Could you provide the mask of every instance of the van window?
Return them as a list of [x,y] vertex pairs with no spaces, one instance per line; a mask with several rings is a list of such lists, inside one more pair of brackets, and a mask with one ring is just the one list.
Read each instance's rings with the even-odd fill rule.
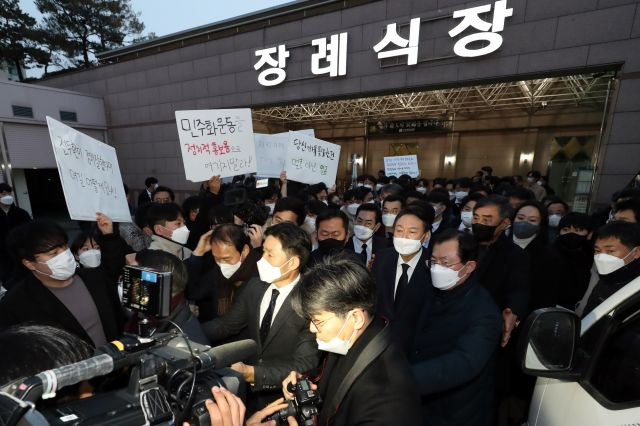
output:
[[627,403],[636,401],[640,402],[640,315],[635,315],[625,322],[620,324],[616,330],[609,336],[605,344],[604,349],[599,358],[589,382],[599,393],[612,403]]

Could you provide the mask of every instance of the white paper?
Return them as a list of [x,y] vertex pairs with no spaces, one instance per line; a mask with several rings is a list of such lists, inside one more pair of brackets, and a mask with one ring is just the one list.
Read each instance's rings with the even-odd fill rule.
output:
[[257,172],[257,167],[251,113],[251,109],[218,109],[216,110],[199,110],[179,111],[175,112],[177,126],[186,179],[195,182],[207,181],[213,176],[220,175],[221,178]]
[[[279,178],[281,172],[285,170],[285,166],[287,151],[287,146],[289,142],[289,132],[273,134],[263,134],[255,133],[254,136],[257,165],[257,176],[271,178]],[[314,129],[305,129],[297,131],[306,135],[314,137],[315,133]]]
[[131,217],[127,202],[115,148],[109,146],[47,116],[47,122],[57,166],[59,172],[67,206],[71,219],[78,220],[95,221],[97,211],[107,215],[115,222],[131,222]]
[[289,143],[287,147],[287,153],[285,169],[288,180],[296,181],[309,184],[324,182],[329,188],[335,183],[340,156],[341,145],[334,144],[299,132],[289,132]]
[[419,175],[418,163],[416,155],[408,155],[406,156],[402,156],[384,157],[385,172],[386,176],[394,176],[398,177],[401,175],[406,174],[416,179]]

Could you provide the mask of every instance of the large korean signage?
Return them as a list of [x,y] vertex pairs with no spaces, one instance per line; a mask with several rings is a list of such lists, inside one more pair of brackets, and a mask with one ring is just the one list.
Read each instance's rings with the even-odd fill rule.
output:
[[[513,16],[513,8],[507,8],[507,0],[499,0],[494,3],[458,10],[453,13],[453,20],[458,20],[457,26],[452,23],[452,28],[448,33],[449,37],[457,39],[452,52],[459,57],[472,58],[490,54],[498,50],[503,42],[502,32],[507,18]],[[327,74],[331,77],[345,76],[347,72],[347,50],[348,32],[343,32],[332,36],[312,40],[311,44],[317,50],[311,56],[310,66],[313,75],[323,75]],[[407,66],[416,65],[419,61],[419,39],[421,20],[419,17],[410,19],[408,40],[398,34],[397,23],[388,24],[384,35],[380,41],[371,48],[379,60],[396,57],[406,57]],[[259,71],[258,80],[262,86],[277,86],[286,80],[286,64],[291,55],[285,44],[254,51],[258,61],[254,64],[254,70]]]

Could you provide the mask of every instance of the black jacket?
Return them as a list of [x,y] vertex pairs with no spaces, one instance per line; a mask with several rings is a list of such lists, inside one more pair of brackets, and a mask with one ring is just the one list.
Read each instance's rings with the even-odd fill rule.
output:
[[426,265],[428,258],[427,250],[423,248],[415,269],[409,281],[407,289],[403,295],[396,311],[394,301],[397,264],[399,255],[392,246],[379,252],[373,264],[372,274],[377,286],[377,314],[391,321],[393,339],[405,352],[409,350],[414,336],[415,328],[418,319],[425,302],[431,294],[432,287],[430,273]]
[[138,207],[152,202],[151,198],[146,189],[143,189],[140,193],[138,199],[138,203],[137,205]]
[[425,425],[434,426],[493,426],[492,417],[495,374],[495,357],[501,333],[502,321],[501,313],[487,290],[478,284],[472,275],[466,282],[451,290],[443,291],[432,288],[432,294],[421,314],[410,358],[412,368],[421,392]]
[[510,308],[520,319],[524,319],[528,312],[530,285],[530,262],[526,253],[506,236],[502,234],[497,241],[486,248],[482,249],[476,274],[476,279],[490,292],[500,309]]
[[[379,235],[374,235],[368,243],[372,243],[372,255],[377,255],[382,250],[389,247],[390,243],[389,239]],[[355,252],[355,237],[351,237],[346,246],[346,250],[352,253],[357,256],[361,256]]]
[[[375,318],[345,356],[329,353],[318,386],[318,390],[324,401],[318,424],[322,426],[329,425],[335,426],[380,425],[421,425],[420,402],[416,385],[405,356],[391,341],[385,322],[379,318]],[[337,406],[337,411],[331,412],[328,406],[332,396],[336,394],[344,378],[354,367],[358,358],[376,336],[380,336],[386,348],[357,377]]]
[[10,256],[6,246],[6,240],[7,236],[11,230],[24,223],[28,222],[32,219],[26,211],[13,204],[6,213],[0,208],[0,280],[7,289],[11,287],[6,282],[16,274],[19,266]]
[[599,275],[600,278],[590,295],[582,315],[585,316],[604,301],[631,281],[639,276],[640,276],[640,259],[636,259],[623,267],[609,274],[603,275]]
[[239,295],[229,312],[225,315],[202,324],[203,330],[212,343],[222,340],[237,334],[246,327],[248,336],[258,344],[258,354],[246,363],[255,367],[255,376],[254,391],[275,391],[280,390],[284,379],[292,371],[305,372],[317,366],[319,358],[315,336],[309,331],[309,321],[297,315],[292,309],[289,295],[274,318],[266,341],[262,342],[260,338],[260,306],[262,298],[269,285],[256,278],[249,281]]
[[[0,328],[28,322],[58,327],[76,335],[92,345],[92,341],[82,326],[65,306],[31,273],[25,279],[10,290],[0,302]],[[94,268],[80,268],[76,272],[84,282],[96,305],[107,341],[113,340],[121,336],[124,324],[124,317],[117,291],[117,281],[125,262],[126,244],[116,233],[100,238],[100,243],[102,255],[100,267]]]

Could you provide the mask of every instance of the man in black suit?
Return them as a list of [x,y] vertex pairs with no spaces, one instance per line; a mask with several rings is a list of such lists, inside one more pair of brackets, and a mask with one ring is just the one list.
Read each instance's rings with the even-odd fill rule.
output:
[[[292,294],[292,304],[301,317],[310,318],[310,328],[315,334],[319,349],[328,352],[317,387],[323,401],[317,424],[337,426],[421,425],[420,403],[416,386],[407,361],[401,350],[393,343],[388,322],[382,318],[375,316],[376,288],[370,273],[357,261],[349,257],[332,257],[308,271]],[[293,397],[287,389],[288,383],[296,383],[301,374],[293,371],[283,383],[284,394],[289,400]]]
[[345,213],[336,209],[327,209],[319,214],[316,218],[316,232],[318,243],[318,248],[312,252],[307,266],[310,267],[322,262],[327,257],[343,253],[345,251],[348,233],[349,219]]
[[76,335],[93,346],[100,346],[121,336],[124,318],[117,292],[117,281],[125,262],[126,244],[113,229],[112,221],[100,212],[96,216],[98,227],[102,235],[99,241],[102,255],[101,264],[98,268],[83,268],[76,270],[76,261],[67,245],[68,241],[66,233],[58,225],[37,221],[31,222],[14,229],[8,238],[9,249],[30,273],[26,278],[11,289],[0,302],[0,328],[28,322],[58,327]]
[[353,253],[360,258],[364,265],[370,265],[376,254],[381,250],[389,246],[389,240],[377,234],[381,226],[381,211],[373,204],[361,204],[357,210],[354,228],[354,236],[347,242],[346,250]]
[[147,177],[145,180],[145,189],[139,194],[138,201],[138,207],[151,202],[152,200],[152,195],[155,190],[158,186],[158,179],[154,177]]
[[383,250],[378,254],[373,264],[372,273],[377,286],[378,301],[377,313],[391,321],[393,337],[403,350],[408,351],[413,337],[417,320],[430,291],[431,282],[429,272],[426,265],[428,258],[427,250],[421,245],[431,236],[431,222],[433,218],[433,210],[422,208],[418,205],[410,205],[399,213],[395,222],[393,242],[394,246]]
[[242,374],[255,393],[254,405],[261,406],[277,398],[276,394],[283,380],[291,370],[306,371],[316,367],[318,362],[318,354],[316,342],[309,330],[308,322],[293,311],[291,307],[290,294],[300,280],[300,270],[307,262],[310,250],[310,242],[306,233],[294,224],[286,222],[270,226],[265,233],[266,237],[263,247],[264,253],[258,264],[260,279],[253,279],[248,282],[227,314],[202,324],[205,333],[212,343],[236,335],[246,327],[246,334],[258,344],[258,353],[248,364],[236,363],[231,368]]

